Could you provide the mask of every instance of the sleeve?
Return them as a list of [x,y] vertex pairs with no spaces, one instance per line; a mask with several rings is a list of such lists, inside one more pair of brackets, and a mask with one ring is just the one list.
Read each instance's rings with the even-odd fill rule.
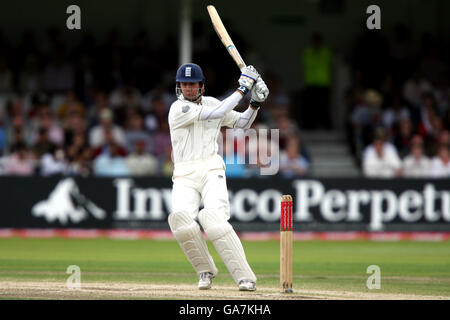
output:
[[202,112],[203,106],[199,105],[187,103],[181,103],[175,102],[171,107],[169,113],[169,122],[170,126],[174,129],[190,125],[196,121],[200,120],[200,116]]
[[236,111],[232,110],[226,114],[223,119],[222,126],[226,126],[231,128],[235,128],[237,123],[239,120],[242,114]]
[[243,112],[238,114],[240,117],[236,123],[235,127],[245,129],[249,129],[253,123],[258,113],[258,109],[253,109],[253,108],[249,106],[248,109]]
[[221,101],[217,99],[214,99],[215,103],[215,107],[205,107],[201,115],[201,119],[204,120],[221,119],[229,112],[238,105],[239,101],[242,99],[242,95],[239,92],[235,92],[225,99],[226,100]]

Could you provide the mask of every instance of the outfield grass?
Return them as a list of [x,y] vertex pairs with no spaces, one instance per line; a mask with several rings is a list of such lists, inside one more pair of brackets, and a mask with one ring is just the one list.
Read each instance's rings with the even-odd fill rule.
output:
[[[305,289],[331,290],[429,295],[450,296],[450,242],[406,242],[337,241],[333,242],[303,241],[294,243],[294,288]],[[148,240],[80,239],[64,239],[60,238],[40,239],[5,238],[0,240],[0,281],[66,281],[68,276],[65,272],[69,265],[80,266],[82,282],[118,282],[180,284],[196,284],[197,277],[178,245],[175,241]],[[258,278],[258,285],[277,288],[279,284],[279,243],[275,241],[243,243],[249,262]],[[369,276],[366,272],[368,265],[378,265],[381,270],[381,290],[368,290],[365,282]],[[210,251],[220,271],[215,283],[230,285],[234,284],[228,272],[212,246],[208,243]]]

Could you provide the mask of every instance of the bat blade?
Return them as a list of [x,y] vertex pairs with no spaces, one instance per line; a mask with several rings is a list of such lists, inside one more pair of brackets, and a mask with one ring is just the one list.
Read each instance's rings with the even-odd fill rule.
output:
[[207,8],[211,21],[216,32],[225,47],[239,68],[240,69],[244,68],[246,65],[230,37],[216,9],[213,5],[208,5]]

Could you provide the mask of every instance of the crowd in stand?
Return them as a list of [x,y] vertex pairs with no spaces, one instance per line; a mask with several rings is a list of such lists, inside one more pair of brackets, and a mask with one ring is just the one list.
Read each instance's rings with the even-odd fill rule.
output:
[[[25,31],[17,44],[0,33],[0,175],[41,176],[61,175],[86,176],[171,176],[173,168],[170,138],[167,116],[170,105],[176,99],[174,78],[177,67],[177,44],[173,37],[167,38],[162,46],[154,47],[146,31],[139,31],[129,45],[124,44],[118,31],[112,30],[103,44],[89,34],[85,34],[79,44],[68,46],[57,29],[49,28],[44,40],[37,40],[37,36],[31,31]],[[277,78],[269,75],[266,81],[272,90],[271,100],[266,105],[278,106],[265,108],[258,125],[263,126],[269,118],[275,126],[283,126],[282,140],[291,135],[292,128],[298,129],[287,116],[288,98],[281,90],[277,90]],[[228,76],[225,69],[221,81],[211,76],[217,66],[207,60],[205,53],[195,52],[198,57],[205,57],[202,61],[207,80],[207,95],[226,95],[230,79],[237,79],[238,73]],[[255,163],[232,175],[233,163],[229,169],[232,176],[252,176],[263,163]],[[301,151],[296,147],[291,147],[285,162],[288,168],[294,168]],[[242,111],[248,100],[242,103]]]
[[170,142],[167,120],[168,109],[175,95],[164,86],[164,67],[169,75],[173,69],[167,64],[170,59],[176,64],[176,46],[169,37],[163,46],[157,49],[152,48],[145,32],[139,32],[129,46],[122,45],[118,31],[111,31],[105,42],[100,44],[87,33],[77,45],[69,47],[57,29],[50,28],[44,41],[37,42],[34,32],[25,31],[20,42],[16,44],[0,34],[0,173],[4,175],[96,175],[100,176],[143,175],[171,175]]
[[[349,118],[349,141],[366,177],[398,177],[420,177],[435,178],[450,177],[450,78],[449,43],[438,39],[428,34],[423,35],[420,45],[415,51],[408,27],[398,25],[391,43],[375,32],[356,42],[360,47],[353,58],[353,85],[348,92]],[[369,64],[366,59],[373,58]]]
[[[177,67],[177,44],[174,38],[168,37],[161,46],[154,47],[146,31],[139,31],[129,44],[125,45],[117,31],[111,31],[103,43],[86,33],[78,44],[68,46],[58,30],[50,28],[43,40],[37,40],[37,36],[31,31],[24,32],[19,42],[11,41],[0,32],[0,175],[43,176],[59,175],[104,176],[171,176],[173,168],[170,138],[167,117],[170,105],[176,99],[174,77]],[[416,55],[412,54],[412,43],[406,29],[399,27],[394,34],[395,40],[390,44],[378,33],[369,33],[356,41],[356,47],[350,60],[353,73],[352,85],[347,92],[349,142],[364,174],[369,177],[450,176],[449,144],[450,140],[450,97],[448,52],[433,37],[424,37],[420,51]],[[301,138],[300,130],[308,121],[307,105],[294,106],[276,76],[264,69],[264,79],[270,89],[270,94],[254,124],[257,129],[279,129],[279,176],[288,178],[308,175],[312,158]],[[310,66],[305,75],[308,80],[304,102],[313,103],[319,94],[321,103],[325,103],[329,94],[332,54],[330,50],[319,49],[323,44],[321,36],[314,34],[312,47],[306,49],[304,60]],[[219,47],[207,44],[195,52],[207,78],[206,94],[224,98],[231,93],[237,74],[230,71],[235,69],[211,60],[210,51]],[[248,164],[248,147],[237,146],[232,154],[224,153],[234,164],[226,164],[229,177],[245,177],[260,176],[258,169],[268,165],[258,158],[257,163]],[[324,114],[318,106],[310,116],[318,121]],[[243,111],[249,100],[244,100],[236,110]],[[218,41],[214,33],[212,39],[205,38],[205,43]],[[247,159],[246,164],[239,164],[238,159]],[[329,129],[329,119],[322,123]]]

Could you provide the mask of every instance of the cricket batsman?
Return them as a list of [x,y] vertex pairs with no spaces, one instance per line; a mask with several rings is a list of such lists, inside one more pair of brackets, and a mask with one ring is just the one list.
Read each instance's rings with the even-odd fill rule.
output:
[[[172,198],[172,212],[169,216],[168,220],[172,233],[200,278],[198,285],[198,289],[211,289],[212,279],[217,275],[218,270],[209,252],[196,218],[205,232],[207,237],[212,243],[241,291],[256,291],[256,277],[248,263],[240,240],[229,222],[230,212],[224,162],[218,151],[218,135],[222,126],[246,129],[250,128],[262,103],[268,98],[269,90],[254,66],[242,67],[237,90],[222,101],[215,98],[203,95],[205,91],[205,79],[201,67],[192,63],[187,63],[178,68],[176,76],[176,94],[178,99],[171,105],[168,117],[169,122],[174,164]],[[250,107],[241,113],[233,110],[244,96],[251,93]],[[203,209],[199,211],[202,201]]]

